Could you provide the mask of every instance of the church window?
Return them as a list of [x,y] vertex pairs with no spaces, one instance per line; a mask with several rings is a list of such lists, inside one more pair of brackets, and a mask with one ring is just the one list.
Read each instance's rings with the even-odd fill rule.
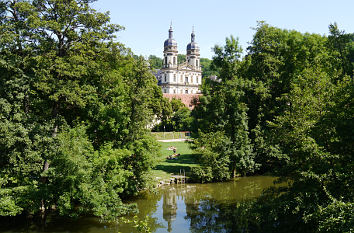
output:
[[165,58],[165,66],[167,66],[167,55]]
[[185,77],[185,82],[188,83],[188,77]]
[[198,68],[198,60],[196,60],[196,65]]
[[176,65],[176,57],[173,57],[173,64]]
[[174,78],[173,81],[176,82],[176,74],[174,74]]
[[167,74],[164,78],[164,82],[167,82],[167,76],[166,78]]

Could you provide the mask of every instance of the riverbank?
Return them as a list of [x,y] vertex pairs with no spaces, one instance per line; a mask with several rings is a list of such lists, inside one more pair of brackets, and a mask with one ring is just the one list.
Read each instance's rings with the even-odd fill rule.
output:
[[[163,141],[159,140],[160,146],[161,144],[160,155],[157,159],[157,164],[152,171],[152,175],[159,186],[172,183],[172,181],[176,179],[176,176],[186,176],[186,180],[190,174],[191,168],[199,166],[196,161],[196,155],[193,151],[189,146],[188,140],[184,139],[177,139],[173,140]],[[174,159],[168,159],[169,155],[170,156],[174,154],[179,154],[180,155],[172,158]],[[174,153],[173,148],[177,151]]]

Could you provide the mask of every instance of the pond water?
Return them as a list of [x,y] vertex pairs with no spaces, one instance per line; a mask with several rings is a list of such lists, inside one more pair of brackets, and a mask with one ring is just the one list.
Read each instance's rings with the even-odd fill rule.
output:
[[[156,193],[145,193],[135,200],[137,204],[139,211],[137,215],[139,219],[144,219],[148,216],[148,224],[151,230],[158,233],[163,232],[233,232],[236,224],[237,214],[233,211],[238,203],[254,198],[260,195],[263,190],[273,185],[274,177],[266,176],[253,176],[240,178],[230,182],[206,184],[182,184],[160,187]],[[135,228],[130,224],[109,224],[100,222],[97,218],[88,218],[86,217],[73,221],[51,218],[48,223],[44,228],[24,223],[19,223],[15,226],[7,227],[0,227],[0,232],[6,232],[10,233],[19,232],[40,232],[73,233],[100,233],[137,232]]]

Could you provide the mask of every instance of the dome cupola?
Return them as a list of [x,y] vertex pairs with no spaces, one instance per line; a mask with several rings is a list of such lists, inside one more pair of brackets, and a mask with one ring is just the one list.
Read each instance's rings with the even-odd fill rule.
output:
[[166,48],[167,47],[171,47],[169,46],[173,47],[171,46],[175,47],[177,46],[177,42],[173,39],[173,31],[172,26],[171,24],[169,31],[169,38],[165,40],[164,44],[165,50]]
[[178,59],[177,42],[173,39],[173,35],[172,22],[169,31],[169,37],[164,43],[164,68],[177,68],[178,64],[177,59]]
[[188,52],[188,51],[193,50],[199,50],[199,46],[198,45],[195,41],[195,37],[194,28],[191,34],[191,41],[187,46],[187,54]]

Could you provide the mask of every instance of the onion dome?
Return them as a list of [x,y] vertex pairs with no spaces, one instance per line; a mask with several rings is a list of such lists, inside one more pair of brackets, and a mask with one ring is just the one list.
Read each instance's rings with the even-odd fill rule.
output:
[[195,39],[194,28],[191,34],[191,41],[187,46],[187,51],[190,50],[195,50],[199,49],[199,47],[197,43],[196,44]]
[[173,46],[177,46],[177,42],[173,39],[173,31],[172,26],[170,26],[169,33],[169,38],[165,40],[164,45],[164,47]]

